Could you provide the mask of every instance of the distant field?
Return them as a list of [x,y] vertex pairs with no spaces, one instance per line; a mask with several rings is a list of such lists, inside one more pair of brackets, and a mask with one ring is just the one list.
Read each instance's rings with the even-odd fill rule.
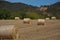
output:
[[37,21],[36,20],[32,20],[31,23],[32,24],[24,24],[22,20],[0,20],[0,25],[7,25],[8,24],[13,25],[11,24],[16,25],[17,28],[18,26],[19,39],[20,40],[60,40],[60,20],[53,20],[47,21],[45,25],[44,26],[42,25],[37,25]]

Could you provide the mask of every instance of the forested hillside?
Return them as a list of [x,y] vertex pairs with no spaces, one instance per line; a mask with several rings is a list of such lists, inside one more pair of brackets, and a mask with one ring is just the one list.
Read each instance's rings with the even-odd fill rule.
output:
[[47,12],[51,14],[52,16],[56,16],[59,20],[60,18],[60,2],[56,2],[58,3],[53,4],[48,7]]
[[14,19],[14,17],[20,17],[22,19],[27,17],[33,19],[44,18],[48,17],[55,16],[58,18],[60,18],[60,5],[59,7],[60,3],[60,2],[58,2],[49,6],[48,5],[46,6],[41,6],[43,7],[47,7],[47,10],[42,11],[44,10],[41,11],[40,9],[42,8],[40,7],[29,5],[22,3],[13,3],[6,1],[0,1],[0,19]]

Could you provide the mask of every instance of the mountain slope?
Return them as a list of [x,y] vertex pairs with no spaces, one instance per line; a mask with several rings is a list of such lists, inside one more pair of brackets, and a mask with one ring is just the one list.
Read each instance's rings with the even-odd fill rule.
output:
[[57,2],[57,3],[50,5],[46,11],[47,12],[51,14],[53,16],[57,16],[55,17],[60,18],[60,2]]
[[[45,8],[43,8],[45,11],[40,11],[41,8],[36,6],[28,5],[23,3],[12,3],[7,1],[0,1],[0,20],[2,17],[3,19],[11,19],[17,16],[21,18],[25,18],[25,17],[33,18],[33,19],[36,19],[36,18],[46,18],[46,17],[56,16],[57,18],[60,18],[60,2],[57,2],[57,3],[48,6],[48,5],[46,6],[46,5],[41,7],[45,7]],[[48,13],[50,16],[48,16]],[[47,9],[46,8],[47,8]],[[46,10],[45,9],[46,9]]]
[[0,1],[0,6],[4,7],[5,8],[11,9],[12,11],[12,9],[17,10],[28,11],[34,11],[37,10],[35,9],[39,7],[35,7],[30,5],[29,5],[22,3],[12,3],[5,1]]

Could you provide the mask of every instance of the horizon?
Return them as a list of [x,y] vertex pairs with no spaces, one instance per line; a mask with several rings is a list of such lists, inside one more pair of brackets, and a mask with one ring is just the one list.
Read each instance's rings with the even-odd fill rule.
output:
[[5,0],[13,3],[16,2],[25,3],[26,4],[35,6],[39,7],[45,5],[50,5],[56,3],[56,2],[60,2],[60,0]]

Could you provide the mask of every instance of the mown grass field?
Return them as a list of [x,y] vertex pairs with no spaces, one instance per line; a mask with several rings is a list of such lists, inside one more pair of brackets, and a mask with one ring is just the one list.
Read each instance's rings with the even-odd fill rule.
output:
[[12,25],[16,25],[17,28],[18,26],[19,39],[20,40],[60,40],[60,20],[51,20],[47,21],[45,25],[37,25],[37,20],[31,20],[31,24],[24,24],[22,20],[0,20],[0,25],[9,25],[7,24]]

